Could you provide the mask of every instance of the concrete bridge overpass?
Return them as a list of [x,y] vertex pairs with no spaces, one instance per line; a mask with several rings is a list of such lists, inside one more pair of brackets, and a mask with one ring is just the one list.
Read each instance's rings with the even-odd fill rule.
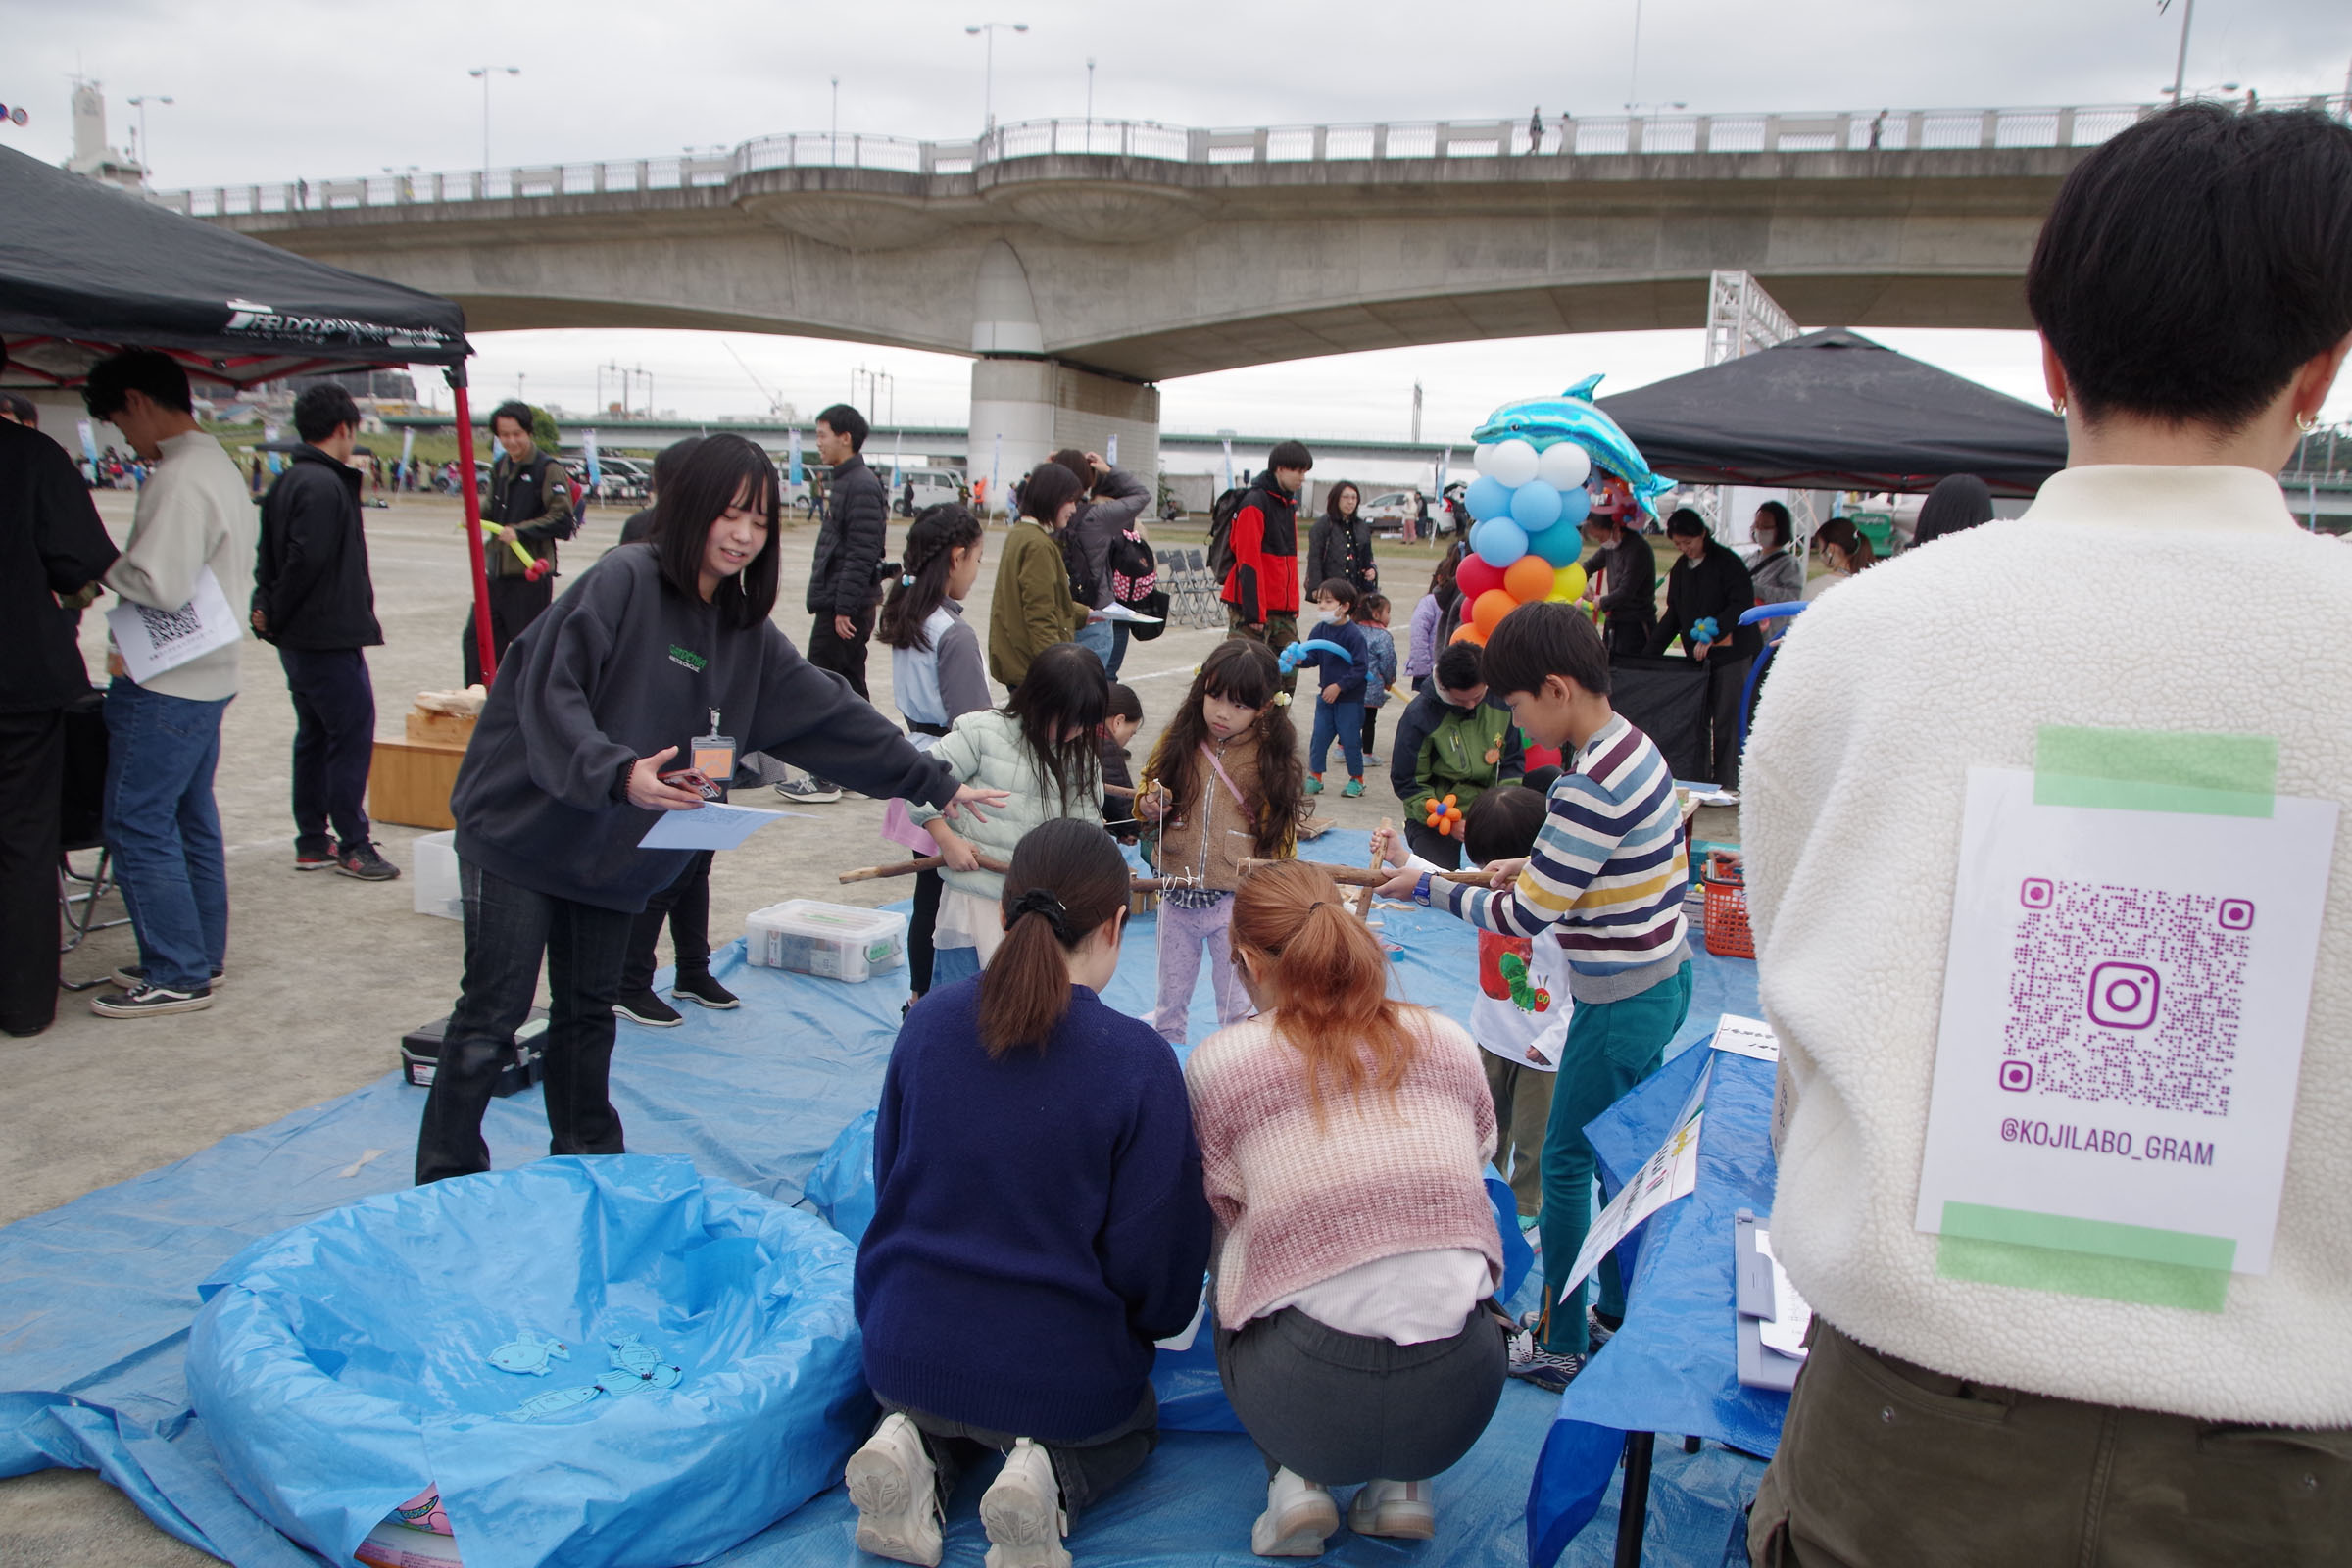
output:
[[2043,212],[2082,153],[2157,106],[1633,118],[1546,122],[1443,122],[1203,130],[1129,122],[1056,121],[1007,125],[973,143],[812,134],[759,138],[726,154],[172,192],[171,204],[306,255],[460,299],[474,328],[646,326],[794,333],[973,355],[971,440],[1017,472],[1058,443],[1102,444],[1114,430],[1135,460],[1156,441],[1159,379],[1273,361],[1414,344],[1703,323],[1711,270],[1746,270],[1804,325],[2010,327],[2027,325],[2019,282]]

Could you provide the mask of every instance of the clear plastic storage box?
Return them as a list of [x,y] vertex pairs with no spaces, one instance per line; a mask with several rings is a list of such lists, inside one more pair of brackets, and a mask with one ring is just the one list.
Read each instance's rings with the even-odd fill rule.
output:
[[412,845],[412,886],[415,913],[463,920],[463,912],[458,858],[454,847],[454,829],[418,837]]
[[904,955],[907,919],[903,914],[808,900],[790,900],[754,912],[747,917],[745,937],[747,962],[853,982],[863,982],[875,971],[898,965]]

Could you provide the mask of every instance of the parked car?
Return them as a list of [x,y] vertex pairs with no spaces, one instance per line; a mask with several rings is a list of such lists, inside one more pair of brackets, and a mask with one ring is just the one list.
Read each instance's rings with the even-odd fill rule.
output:
[[1362,509],[1369,521],[1375,535],[1388,534],[1401,535],[1407,522],[1417,516],[1417,493],[1411,490],[1398,490],[1374,495],[1364,502]]
[[931,506],[967,500],[961,474],[950,469],[909,467],[897,471],[889,480],[892,508],[901,516],[913,516]]

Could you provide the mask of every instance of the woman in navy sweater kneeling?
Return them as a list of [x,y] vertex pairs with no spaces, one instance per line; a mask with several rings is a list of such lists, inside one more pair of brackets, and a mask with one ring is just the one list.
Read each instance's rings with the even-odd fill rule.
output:
[[1006,938],[982,975],[932,990],[906,1015],[887,1070],[875,1134],[876,1212],[860,1246],[855,1290],[867,1380],[887,1414],[846,1470],[861,1549],[903,1561],[937,1565],[942,1553],[942,1506],[960,1464],[980,1447],[1008,1454],[980,1504],[989,1568],[1066,1568],[1068,1518],[1130,1475],[1158,1444],[1152,1341],[1183,1331],[1200,1301],[1211,1225],[1182,1075],[1168,1047],[1149,1025],[1106,1007],[1096,995],[1115,973],[1128,897],[1128,867],[1102,825],[1073,818],[1046,821],[1018,843],[1001,896]]

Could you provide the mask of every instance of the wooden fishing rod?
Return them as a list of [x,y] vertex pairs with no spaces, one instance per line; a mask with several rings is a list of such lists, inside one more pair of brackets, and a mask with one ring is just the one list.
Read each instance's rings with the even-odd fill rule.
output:
[[[1386,867],[1375,870],[1309,861],[1343,887],[1375,888],[1384,884],[1403,868]],[[1465,884],[1485,884],[1491,882],[1491,872],[1480,868],[1433,873],[1437,879]],[[1245,858],[1239,863],[1244,874],[1256,869],[1289,862],[1267,858]]]
[[[838,881],[843,884],[906,875],[919,871],[939,868],[944,864],[941,856],[927,856],[882,865],[858,868],[838,873]],[[1159,892],[1167,888],[1197,887],[1200,884],[1197,877],[1130,877],[1130,890],[1134,892]],[[982,855],[978,859],[979,870],[1002,874],[1009,871],[1007,865]]]

